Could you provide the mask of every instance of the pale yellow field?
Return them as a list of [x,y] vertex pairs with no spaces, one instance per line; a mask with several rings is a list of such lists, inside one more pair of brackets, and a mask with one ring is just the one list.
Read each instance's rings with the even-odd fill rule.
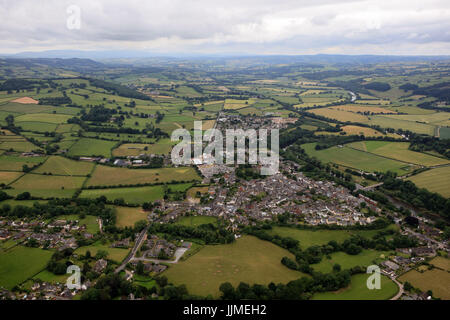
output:
[[343,106],[339,106],[329,107],[332,109],[345,111],[357,113],[358,112],[368,112],[376,114],[396,114],[396,112],[391,110],[380,107],[370,106],[350,105],[341,105]]
[[366,116],[352,112],[338,110],[330,108],[322,108],[318,109],[310,110],[308,112],[314,113],[314,114],[322,116],[344,122],[348,121],[355,122],[367,123],[368,122],[368,118]]

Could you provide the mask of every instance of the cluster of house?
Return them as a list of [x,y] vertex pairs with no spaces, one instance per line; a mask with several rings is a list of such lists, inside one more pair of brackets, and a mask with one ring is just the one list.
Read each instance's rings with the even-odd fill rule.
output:
[[248,116],[244,117],[239,115],[221,113],[217,120],[217,129],[243,129],[245,130],[250,129],[279,129],[286,128],[290,124],[295,123],[299,118],[285,118],[277,116],[275,112],[265,112],[264,117],[254,116]]
[[[70,220],[56,220],[48,223],[36,221],[26,222],[28,221],[18,221],[0,220],[0,240],[6,240],[10,239],[18,241],[34,241],[39,247],[56,248],[61,251],[67,248],[77,249],[77,240],[73,236],[73,231],[79,232],[85,239],[89,239],[93,238],[93,234],[86,232],[86,225],[81,225],[80,227],[78,220],[68,221]],[[39,231],[35,231],[37,227]]]
[[[359,211],[362,202],[377,212],[381,212],[376,202],[364,197],[354,197],[347,188],[336,186],[333,182],[317,181],[305,177],[302,173],[291,171],[288,177],[281,172],[260,180],[241,181],[235,193],[230,195],[228,188],[224,188],[219,185],[210,189],[210,197],[214,199],[198,211],[211,215],[232,219],[238,224],[241,223],[248,224],[249,220],[270,220],[275,216],[287,212],[295,215],[300,220],[312,225],[324,224],[345,226],[359,224],[363,225],[372,223],[377,218],[373,216],[366,216]],[[227,182],[236,178],[232,174],[223,176]]]
[[143,246],[146,250],[141,254],[145,258],[157,258],[162,255],[166,257],[173,257],[174,253],[177,248],[175,244],[171,243],[164,239],[159,238],[155,235],[151,235],[151,237],[144,242]]
[[257,221],[270,220],[277,216],[286,212],[293,214],[297,221],[303,221],[312,225],[329,225],[348,226],[357,224],[366,225],[375,221],[376,217],[361,212],[361,204],[377,213],[382,212],[376,202],[369,198],[362,196],[356,197],[351,194],[349,190],[327,181],[315,181],[294,170],[292,163],[284,164],[281,169],[285,174],[280,173],[261,179],[247,181],[242,179],[237,185],[234,168],[223,165],[203,165],[199,166],[200,171],[205,172],[207,177],[216,182],[223,179],[222,183],[216,183],[209,188],[209,201],[205,204],[201,204],[181,202],[161,203],[160,210],[164,212],[163,216],[150,215],[150,219],[154,219],[163,222],[173,221],[186,212],[194,212],[199,215],[204,215],[220,217],[231,222],[233,229],[237,229],[238,225],[247,225]]
[[[152,262],[142,262],[143,264],[143,268],[145,273],[150,274],[148,273],[158,274],[166,270],[167,268],[167,266],[158,263]],[[134,260],[129,263],[133,266],[132,267],[136,268],[136,267],[139,262],[138,260]]]
[[128,156],[124,159],[120,158],[118,159],[114,159],[98,157],[80,157],[78,160],[88,162],[95,162],[101,164],[107,164],[116,166],[121,167],[126,167],[133,166],[135,167],[146,166],[150,164],[149,159],[156,157],[163,157],[163,165],[170,165],[170,159],[167,155],[145,154],[141,154],[137,156]]

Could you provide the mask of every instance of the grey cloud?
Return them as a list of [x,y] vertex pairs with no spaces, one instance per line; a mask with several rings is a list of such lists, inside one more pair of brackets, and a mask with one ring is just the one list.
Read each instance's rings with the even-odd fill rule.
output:
[[[88,49],[142,49],[165,51],[217,52],[228,51],[247,53],[269,52],[276,53],[311,51],[320,52],[345,48],[345,53],[359,52],[371,46],[384,45],[387,51],[395,52],[399,47],[411,53],[424,49],[416,45],[429,43],[434,50],[440,50],[435,54],[449,54],[450,4],[448,0],[431,0],[426,2],[415,0],[384,0],[346,1],[324,0],[315,1],[291,0],[230,0],[226,1],[200,0],[188,1],[184,0],[150,1],[128,0],[124,1],[114,0],[42,0],[0,0],[0,52],[26,51],[31,49],[42,50],[67,48]],[[81,8],[81,30],[68,30],[66,26],[66,8],[73,3]]]

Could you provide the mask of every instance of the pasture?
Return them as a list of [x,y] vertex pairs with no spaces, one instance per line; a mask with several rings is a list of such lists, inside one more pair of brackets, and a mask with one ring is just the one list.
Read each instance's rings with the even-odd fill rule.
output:
[[314,149],[316,143],[311,143],[309,144],[303,144],[302,147],[306,151],[309,156],[315,157],[319,160],[325,163],[332,162],[343,166],[365,171],[368,172],[382,172],[391,171],[399,173],[401,175],[411,171],[411,167],[404,163],[394,160],[384,158],[377,155],[343,146],[341,147],[335,146],[327,149],[319,150]]
[[[151,202],[163,199],[164,195],[164,189],[162,185],[157,185],[153,186],[121,188],[97,189],[84,189],[80,195],[81,198],[88,198],[93,199],[97,198],[101,196],[105,196],[108,200],[113,201],[116,199],[123,199],[126,203],[131,204],[142,204],[145,202]],[[176,184],[166,185],[173,191],[181,191],[183,192],[189,188],[192,184],[189,183],[185,184]]]
[[340,105],[338,106],[330,107],[330,109],[350,112],[357,113],[380,114],[394,114],[397,113],[393,111],[388,109],[376,106],[371,106],[351,105]]
[[134,227],[134,224],[138,221],[143,220],[147,220],[147,215],[149,214],[142,210],[142,208],[120,207],[115,207],[117,212],[116,215],[116,226],[119,227]]
[[400,142],[378,141],[363,141],[347,144],[346,146],[354,148],[363,151],[365,151],[388,158],[414,164],[426,166],[432,166],[450,163],[450,161],[445,159],[436,157],[423,153],[412,151],[408,149],[410,144],[409,142]]
[[30,174],[30,173],[23,176],[18,180],[11,184],[12,189],[8,189],[7,193],[15,196],[16,195],[27,191],[33,196],[45,198],[58,197],[71,197],[77,189],[81,188],[83,183],[86,178],[84,177],[54,176],[35,174]]
[[409,180],[416,184],[420,188],[424,188],[432,192],[438,193],[447,198],[450,197],[450,167],[446,166],[429,170],[407,178]]
[[344,252],[339,251],[331,254],[331,259],[327,259],[327,257],[323,257],[320,263],[311,265],[315,271],[318,271],[324,273],[329,273],[333,271],[333,264],[339,264],[343,270],[352,268],[356,266],[361,266],[366,267],[373,264],[376,264],[376,261],[380,262],[381,260],[389,255],[389,252],[370,250],[364,250],[357,255],[350,255]]
[[[381,230],[313,230],[301,229],[293,227],[283,227],[275,226],[270,230],[266,232],[273,235],[278,235],[282,237],[289,237],[299,241],[301,249],[305,249],[314,245],[322,245],[326,244],[330,241],[334,240],[339,243],[344,241],[349,238],[353,235],[360,235],[368,238],[373,236]],[[395,225],[390,225],[385,229],[396,229]]]
[[353,122],[366,123],[368,122],[368,118],[364,115],[352,112],[340,110],[329,108],[318,108],[320,109],[316,109],[308,110],[308,112],[331,119],[333,119],[342,122],[348,122],[346,121]]
[[367,280],[369,276],[368,274],[356,274],[351,277],[351,281],[350,285],[346,288],[341,289],[337,291],[332,292],[328,292],[318,293],[313,296],[311,300],[387,300],[391,298],[397,294],[398,290],[398,286],[391,280],[387,277],[383,275],[381,277],[381,289],[377,289],[369,290],[367,287]]
[[212,224],[216,225],[217,223],[217,219],[216,217],[208,216],[183,216],[177,220],[175,224],[181,225],[185,226],[196,227],[203,224]]
[[162,139],[152,144],[148,143],[149,144],[133,143],[127,143],[123,144],[116,148],[112,151],[112,155],[116,157],[137,156],[141,154],[159,154],[157,155],[169,154],[175,142],[173,142],[169,139]]
[[191,167],[166,168],[150,169],[132,169],[112,167],[97,165],[91,177],[87,182],[86,186],[100,186],[131,185],[162,182],[183,181],[200,180],[200,178],[195,170]]
[[288,251],[277,246],[269,242],[250,236],[243,236],[231,244],[219,245],[208,245],[203,247],[199,252],[187,259],[171,266],[164,274],[173,283],[177,285],[185,284],[190,293],[205,296],[209,294],[217,298],[220,294],[219,287],[222,283],[227,281],[236,286],[242,281],[251,284],[285,283],[299,278],[305,275],[297,271],[291,270],[281,264],[281,259],[286,256],[294,258]]
[[117,144],[117,142],[113,141],[102,140],[89,138],[81,138],[76,142],[72,145],[68,152],[68,156],[94,156],[111,157],[111,151]]
[[0,185],[5,184],[3,185],[7,185],[16,180],[24,174],[21,172],[14,172],[4,171],[0,171]]
[[369,120],[368,123],[371,125],[377,125],[383,128],[389,128],[407,130],[420,134],[434,135],[435,130],[435,126],[430,124],[420,123],[412,121],[404,120],[400,118],[396,115],[389,116],[385,115],[376,115],[374,116],[368,116]]
[[10,290],[16,285],[18,285],[41,271],[45,268],[53,253],[51,250],[44,250],[37,248],[32,248],[21,246],[17,246],[6,252],[0,252],[0,287],[2,286]]
[[428,270],[421,272],[413,270],[406,273],[399,277],[400,282],[407,282],[411,283],[414,287],[418,288],[422,291],[432,290],[434,296],[446,300],[450,300],[450,274],[449,272],[434,268],[436,269]]
[[119,248],[111,248],[110,245],[106,244],[102,244],[98,242],[94,244],[93,245],[81,247],[75,250],[74,253],[80,255],[85,255],[87,251],[90,251],[91,255],[94,256],[96,255],[98,251],[103,250],[101,251],[106,251],[108,254],[106,258],[106,259],[111,260],[114,262],[119,263],[123,261],[129,253],[129,249]]
[[51,156],[43,164],[33,171],[35,173],[50,173],[53,175],[81,176],[85,176],[89,174],[94,169],[95,164],[90,162],[76,161],[66,158],[58,156]]

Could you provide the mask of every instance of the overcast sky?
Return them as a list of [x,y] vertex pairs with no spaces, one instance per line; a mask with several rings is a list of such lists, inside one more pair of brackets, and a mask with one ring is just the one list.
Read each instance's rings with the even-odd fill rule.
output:
[[[150,53],[279,54],[312,54],[316,53],[343,54],[411,54],[450,55],[450,0],[369,0],[365,1],[337,0],[186,0],[72,0],[0,0],[0,53],[69,49],[76,50],[145,50]],[[69,5],[76,5],[80,10],[80,29],[68,29],[67,24],[74,26],[76,12],[66,13]]]

